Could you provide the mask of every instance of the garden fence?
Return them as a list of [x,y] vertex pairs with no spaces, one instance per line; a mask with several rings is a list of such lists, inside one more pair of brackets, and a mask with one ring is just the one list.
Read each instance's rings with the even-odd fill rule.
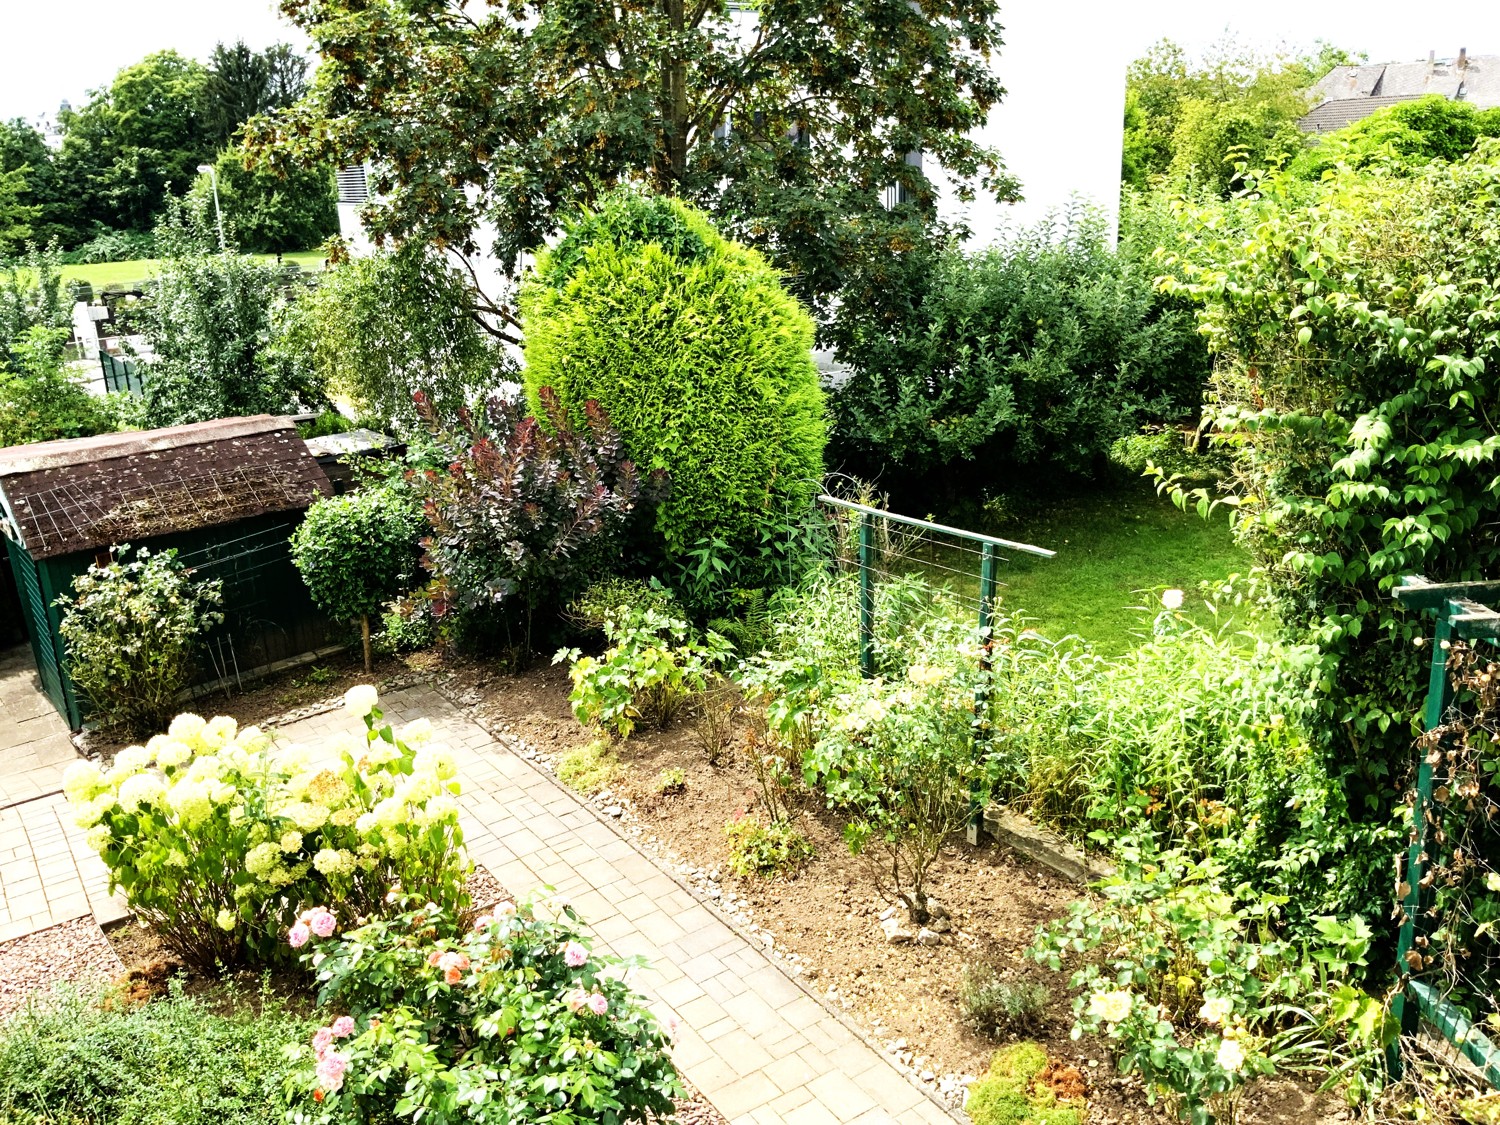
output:
[[[1437,815],[1443,786],[1435,786],[1438,765],[1443,760],[1439,733],[1420,741],[1409,841],[1401,876],[1401,925],[1397,949],[1397,973],[1401,988],[1392,1002],[1392,1016],[1399,1022],[1402,1038],[1416,1034],[1423,1016],[1480,1071],[1491,1085],[1500,1089],[1500,1050],[1476,1025],[1475,1016],[1450,1000],[1430,975],[1419,975],[1429,961],[1435,874],[1442,864],[1452,864],[1460,845],[1447,838]],[[1432,642],[1423,729],[1434,733],[1452,719],[1456,707],[1449,664],[1452,641],[1462,640],[1493,645],[1500,640],[1500,614],[1488,604],[1500,598],[1500,581],[1461,583],[1432,583],[1418,576],[1405,577],[1393,593],[1405,607],[1433,615],[1437,619]],[[1402,1064],[1399,1040],[1390,1051],[1391,1070],[1399,1075]],[[1481,991],[1500,987],[1499,980],[1478,983]]]
[[[836,560],[841,567],[857,568],[859,584],[859,647],[861,671],[868,676],[875,673],[876,586],[903,576],[918,575],[943,588],[947,597],[968,609],[981,633],[987,637],[993,626],[1000,585],[999,568],[1010,553],[1022,553],[1050,559],[1056,555],[1052,550],[893,513],[882,509],[824,494],[819,497],[820,507],[833,528]],[[987,793],[975,792],[969,831],[970,843],[976,843]],[[983,697],[975,699],[976,713],[983,714],[988,703]]]
[[105,351],[100,351],[99,357],[104,388],[107,393],[126,393],[137,397],[143,394],[144,383],[137,363],[117,357]]

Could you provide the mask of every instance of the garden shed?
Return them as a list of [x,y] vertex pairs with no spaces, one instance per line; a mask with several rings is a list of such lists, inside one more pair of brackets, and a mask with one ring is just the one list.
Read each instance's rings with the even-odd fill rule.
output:
[[310,503],[333,492],[327,477],[289,419],[262,415],[0,449],[0,524],[40,679],[48,697],[76,730],[85,718],[69,678],[56,598],[70,590],[73,579],[120,544],[177,550],[180,559],[201,578],[222,580],[224,621],[204,644],[200,684],[236,682],[328,644],[329,625],[312,603],[291,559],[288,540]]

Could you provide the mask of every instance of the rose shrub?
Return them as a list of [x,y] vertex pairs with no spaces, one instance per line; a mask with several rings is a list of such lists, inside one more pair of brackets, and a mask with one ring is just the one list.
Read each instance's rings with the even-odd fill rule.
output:
[[110,869],[111,890],[122,887],[136,916],[151,923],[172,952],[199,968],[272,960],[282,952],[279,938],[307,903],[334,902],[349,915],[378,911],[394,884],[444,904],[450,911],[464,908],[466,871],[455,799],[459,789],[452,753],[431,740],[431,725],[420,719],[397,732],[382,720],[375,688],[361,684],[345,696],[346,711],[365,722],[364,738],[342,735],[318,750],[283,742],[254,727],[239,729],[233,718],[178,715],[165,734],[119,752],[108,769],[78,761],[65,773],[64,786],[78,823]]
[[643,963],[592,954],[572,908],[558,904],[552,918],[536,905],[505,902],[464,929],[457,915],[434,902],[403,896],[401,912],[331,938],[319,931],[333,915],[322,907],[306,912],[296,923],[317,936],[301,955],[319,979],[319,1004],[339,1013],[299,1054],[305,1066],[294,1090],[293,1121],[379,1123],[406,1118],[429,1123],[640,1122],[669,1115],[682,1089],[666,1052],[668,1035],[621,978],[621,971]]

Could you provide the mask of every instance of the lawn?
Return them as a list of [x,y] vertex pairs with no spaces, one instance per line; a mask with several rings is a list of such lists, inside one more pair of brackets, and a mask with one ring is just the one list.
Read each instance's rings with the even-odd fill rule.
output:
[[[1054,638],[1076,633],[1106,654],[1119,654],[1135,646],[1149,632],[1163,589],[1180,588],[1188,594],[1185,608],[1195,620],[1210,626],[1215,620],[1196,591],[1199,583],[1249,571],[1251,556],[1234,543],[1223,514],[1210,522],[1180,510],[1156,494],[1150,481],[1126,478],[1078,495],[1031,502],[991,531],[1000,536],[1057,551],[1051,560],[1018,553],[1005,554],[999,573],[1003,607],[1023,614],[1037,631]],[[973,558],[955,552],[937,563],[972,571]],[[970,597],[977,595],[977,577],[966,580],[948,575],[957,590]],[[1255,623],[1242,617],[1242,628]]]
[[[90,282],[96,292],[109,285],[130,285],[147,279],[154,271],[157,263],[156,259],[138,259],[126,261],[81,265],[66,265],[60,268],[64,280],[78,279]],[[306,271],[322,270],[323,256],[319,250],[286,253],[282,256],[283,262],[296,264]],[[275,254],[252,256],[262,261],[275,261]]]

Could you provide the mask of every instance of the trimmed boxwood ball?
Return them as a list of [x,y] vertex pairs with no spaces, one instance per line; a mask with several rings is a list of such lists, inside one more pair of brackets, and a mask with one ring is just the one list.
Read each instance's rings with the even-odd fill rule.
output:
[[315,603],[334,620],[361,622],[364,641],[365,668],[370,669],[369,616],[380,614],[386,603],[411,590],[420,574],[421,540],[427,525],[416,502],[393,487],[370,488],[314,503],[291,538],[291,556]]
[[756,529],[812,494],[821,482],[826,434],[822,391],[811,355],[815,324],[783,286],[777,273],[758,253],[722,237],[702,215],[674,200],[621,192],[570,225],[558,246],[541,255],[519,298],[525,328],[526,392],[535,413],[539,388],[552,386],[565,410],[580,424],[587,401],[597,400],[624,438],[628,454],[644,470],[667,470],[671,493],[656,514],[667,552],[678,556],[703,539],[720,539],[732,547],[750,542]]

